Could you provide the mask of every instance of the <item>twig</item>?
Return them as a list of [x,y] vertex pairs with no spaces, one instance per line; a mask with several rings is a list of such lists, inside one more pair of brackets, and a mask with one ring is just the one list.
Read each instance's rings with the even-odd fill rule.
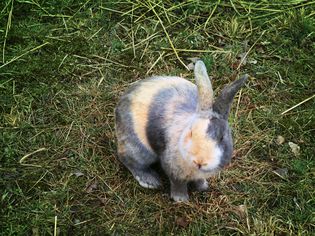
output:
[[[46,171],[36,182],[31,188],[29,188],[27,192],[30,192],[41,180],[45,177],[48,172],[48,170],[46,170]],[[35,167],[39,167],[37,166],[32,166]]]
[[12,19],[13,7],[14,0],[11,0],[11,7],[8,17],[6,29],[3,43],[2,58],[2,62],[5,63],[5,52],[6,42],[9,30],[10,30],[11,26]]
[[240,102],[242,94],[242,89],[240,89],[240,90],[237,103],[235,114],[234,119],[234,123],[237,118],[240,104]]
[[238,71],[246,58],[247,57],[249,53],[261,38],[264,34],[266,31],[267,30],[264,30],[257,40],[253,43],[253,44],[245,54],[242,58],[236,70]]
[[185,65],[185,64],[180,58],[177,52],[175,47],[174,46],[172,41],[161,19],[155,10],[152,6],[150,3],[151,9],[158,19],[159,22],[162,27],[165,34],[168,40],[170,45],[173,50],[175,55],[181,64],[188,70],[190,69]]
[[93,220],[94,220],[94,218],[92,219],[86,220],[81,222],[75,223],[74,226],[78,226],[79,225],[84,224]]
[[35,51],[48,44],[50,43],[48,42],[45,43],[34,48],[16,57],[15,57],[9,61],[0,66],[0,69],[9,64],[15,61],[31,52]]
[[57,236],[57,216],[55,216],[54,227],[54,236]]
[[67,19],[69,20],[73,18],[74,18],[75,15],[79,13],[77,12],[80,12],[82,8],[83,9],[86,5],[86,4],[90,2],[92,0],[86,0],[86,1],[74,14],[70,17]]
[[147,76],[149,73],[154,67],[163,56],[165,53],[166,52],[162,52],[157,59],[149,69],[146,73]]
[[312,99],[315,97],[315,94],[310,97],[297,104],[281,113],[281,115],[283,115],[299,106]]
[[39,149],[34,151],[30,153],[25,155],[20,159],[19,163],[22,164],[25,159],[34,154],[48,149],[44,148],[41,148]]
[[212,16],[217,8],[218,5],[220,4],[221,0],[218,0],[218,1],[211,12],[204,25],[204,28],[205,30],[208,23],[212,17]]
[[[220,50],[208,50],[192,49],[178,49],[177,47],[176,51],[182,52],[186,52],[201,53],[231,53],[231,51],[226,51],[222,49],[218,48]],[[161,47],[162,50],[172,50],[174,49],[170,48]],[[215,47],[214,45],[213,47]]]

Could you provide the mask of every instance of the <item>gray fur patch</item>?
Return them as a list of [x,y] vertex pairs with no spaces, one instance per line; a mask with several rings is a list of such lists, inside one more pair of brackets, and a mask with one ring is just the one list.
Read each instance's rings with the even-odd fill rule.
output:
[[[125,158],[121,161],[123,161],[125,165],[134,166],[140,165],[147,166],[155,162],[156,160],[156,155],[146,148],[142,143],[136,134],[133,128],[133,121],[132,116],[130,111],[131,103],[128,94],[125,94],[121,99],[115,111],[116,126],[116,130],[118,142],[124,145],[126,153],[117,153]],[[127,91],[130,92],[132,91],[137,87],[132,85],[132,90],[130,89]]]
[[148,121],[146,129],[146,133],[149,143],[151,147],[156,153],[157,155],[161,155],[161,154],[165,149],[167,140],[166,139],[166,130],[163,124],[164,124],[165,104],[165,100],[166,100],[170,99],[173,95],[169,89],[167,89],[159,93],[153,98],[153,102],[150,106],[149,110]]
[[210,121],[207,131],[208,136],[209,136],[213,139],[219,141],[223,138],[228,127],[227,121],[226,121],[222,119],[215,118],[211,118]]
[[222,155],[223,155],[220,162],[220,167],[222,168],[230,162],[232,156],[233,148],[233,144],[232,140],[231,131],[228,124],[226,120],[222,119],[214,118],[212,118],[208,127],[207,133],[209,137],[213,139],[218,143],[218,147],[222,150],[223,150]]
[[191,86],[182,86],[180,87],[172,87],[161,91],[154,97],[153,102],[150,106],[148,123],[146,129],[146,133],[150,144],[152,149],[159,155],[161,155],[165,149],[167,144],[167,127],[165,127],[167,122],[171,122],[165,120],[165,115],[167,102],[171,100],[174,97],[178,97],[183,98],[183,102],[176,105],[174,112],[179,114],[186,113],[192,113],[196,111],[197,107],[197,91],[195,87]]
[[244,75],[243,77],[235,81],[228,85],[224,88],[216,99],[213,105],[213,110],[219,114],[225,119],[227,120],[229,115],[231,105],[234,97],[241,87],[242,87],[249,76],[248,75]]

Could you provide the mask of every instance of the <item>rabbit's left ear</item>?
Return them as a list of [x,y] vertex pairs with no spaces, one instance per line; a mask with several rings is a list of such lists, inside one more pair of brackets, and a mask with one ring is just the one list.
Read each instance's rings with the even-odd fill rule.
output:
[[213,101],[213,91],[211,82],[207,72],[205,64],[200,60],[198,60],[195,65],[194,70],[195,78],[198,90],[199,105],[198,110],[199,112],[203,111],[207,111],[212,109]]
[[221,115],[223,119],[227,120],[229,115],[230,109],[233,99],[235,95],[244,84],[246,80],[250,77],[246,74],[241,78],[235,81],[224,88],[220,94],[215,100],[214,104],[213,105],[213,111],[214,111]]

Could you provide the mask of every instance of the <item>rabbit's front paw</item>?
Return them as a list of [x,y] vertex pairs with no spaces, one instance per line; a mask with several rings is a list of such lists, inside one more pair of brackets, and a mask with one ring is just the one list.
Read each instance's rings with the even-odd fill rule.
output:
[[172,199],[176,202],[188,202],[189,198],[188,194],[176,193],[171,193],[171,199]]
[[189,196],[187,190],[187,182],[185,181],[171,180],[171,199],[172,199],[177,202],[186,202],[189,200]]
[[198,179],[200,180],[196,180],[192,182],[193,186],[193,189],[199,192],[205,192],[209,190],[209,186],[207,180],[205,179]]

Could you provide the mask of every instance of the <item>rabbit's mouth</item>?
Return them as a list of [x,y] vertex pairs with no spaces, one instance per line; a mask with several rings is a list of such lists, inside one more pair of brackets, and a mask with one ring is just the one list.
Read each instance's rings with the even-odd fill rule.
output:
[[208,178],[214,176],[219,172],[220,172],[221,168],[220,167],[216,167],[216,168],[203,169],[203,168],[197,170],[197,171],[196,175],[200,177],[201,175],[202,177],[203,178]]
[[204,173],[211,173],[219,171],[221,169],[222,169],[220,165],[217,167],[203,167],[199,168],[197,167],[198,170]]

